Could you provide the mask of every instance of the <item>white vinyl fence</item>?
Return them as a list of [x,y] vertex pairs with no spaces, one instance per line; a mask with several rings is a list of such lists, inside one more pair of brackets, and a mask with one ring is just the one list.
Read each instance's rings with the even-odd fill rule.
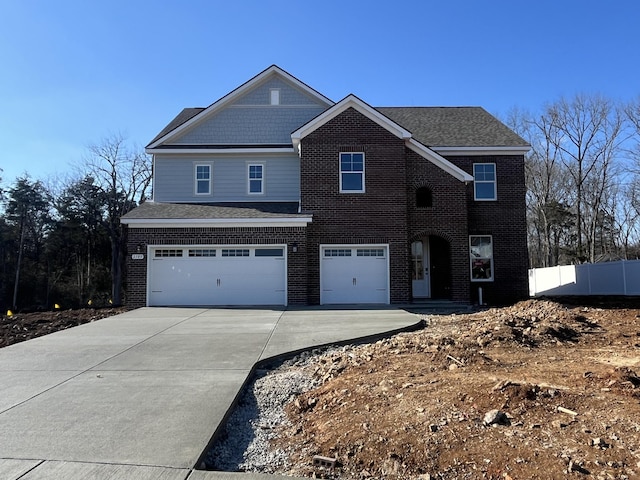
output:
[[629,261],[621,261],[530,269],[529,274],[529,286],[530,296],[561,295],[640,295],[640,260],[631,260]]

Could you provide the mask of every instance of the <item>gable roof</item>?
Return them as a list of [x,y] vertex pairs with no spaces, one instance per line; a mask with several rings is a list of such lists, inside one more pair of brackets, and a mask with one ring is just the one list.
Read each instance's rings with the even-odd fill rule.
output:
[[456,178],[461,181],[468,182],[472,181],[473,177],[414,138],[411,132],[390,118],[352,94],[342,100],[295,131],[291,135],[294,148],[300,152],[300,142],[303,138],[351,107],[391,133],[404,140],[407,147]]
[[183,132],[192,126],[210,117],[223,108],[239,98],[242,95],[271,77],[277,76],[292,84],[320,102],[328,107],[334,104],[334,102],[306,84],[274,64],[221,98],[206,108],[186,108],[147,145],[146,149],[152,149],[167,141]]
[[528,143],[496,118],[481,107],[379,107],[375,109],[382,113],[412,132],[414,138],[423,144],[432,147],[529,147]]

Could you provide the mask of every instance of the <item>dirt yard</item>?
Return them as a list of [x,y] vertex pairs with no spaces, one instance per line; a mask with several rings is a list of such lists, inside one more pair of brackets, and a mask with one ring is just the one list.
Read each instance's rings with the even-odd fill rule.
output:
[[[555,302],[530,300],[511,307],[470,314],[424,317],[428,327],[418,332],[401,334],[374,344],[346,348],[319,357],[309,367],[322,382],[321,386],[296,398],[286,409],[292,424],[282,428],[274,446],[287,450],[293,466],[281,473],[322,478],[369,479],[552,479],[565,478],[632,479],[640,477],[640,309],[621,306],[565,306]],[[335,469],[312,465],[315,454],[337,460]]]
[[124,312],[126,308],[121,307],[117,308],[85,309],[49,311],[28,313],[19,313],[11,316],[3,315],[0,319],[0,348],[16,343],[72,327],[87,323]]

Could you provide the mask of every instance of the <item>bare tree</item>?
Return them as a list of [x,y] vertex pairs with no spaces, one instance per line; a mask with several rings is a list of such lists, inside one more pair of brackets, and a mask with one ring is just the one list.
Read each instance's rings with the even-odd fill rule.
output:
[[89,145],[87,158],[85,160],[85,172],[83,176],[91,178],[104,205],[103,216],[101,220],[109,235],[111,246],[112,302],[116,305],[122,304],[122,287],[124,263],[124,256],[126,245],[123,229],[120,222],[120,218],[144,200],[151,183],[151,167],[149,159],[141,150],[132,150],[126,146],[125,139],[122,134],[112,134],[96,144]]
[[582,261],[595,259],[595,233],[598,226],[598,216],[603,200],[612,184],[614,173],[613,168],[621,145],[624,121],[621,111],[611,100],[597,95],[577,95],[571,100],[562,99],[548,106],[543,115],[558,133],[552,139],[554,146],[558,151],[560,159],[572,181],[572,186],[575,192],[576,236],[576,260]]

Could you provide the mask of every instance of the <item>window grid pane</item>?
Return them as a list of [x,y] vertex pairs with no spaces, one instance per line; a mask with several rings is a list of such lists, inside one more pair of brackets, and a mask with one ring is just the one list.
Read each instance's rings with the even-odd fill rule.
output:
[[497,197],[496,192],[496,181],[495,164],[473,164],[474,182],[474,192],[475,200],[496,200]]
[[352,256],[352,252],[351,249],[325,249],[324,252],[324,256],[327,257],[348,257]]
[[248,257],[250,256],[249,249],[222,249],[222,257]]
[[182,249],[161,249],[159,250],[155,250],[154,256],[157,257],[182,257],[183,253]]
[[364,192],[364,153],[340,153],[340,188],[341,192]]
[[214,249],[189,249],[189,257],[215,257],[216,255],[216,250]]
[[384,257],[384,249],[357,249],[357,256],[362,257]]
[[249,173],[248,171],[249,179],[249,193],[263,193],[263,165],[249,165]]

